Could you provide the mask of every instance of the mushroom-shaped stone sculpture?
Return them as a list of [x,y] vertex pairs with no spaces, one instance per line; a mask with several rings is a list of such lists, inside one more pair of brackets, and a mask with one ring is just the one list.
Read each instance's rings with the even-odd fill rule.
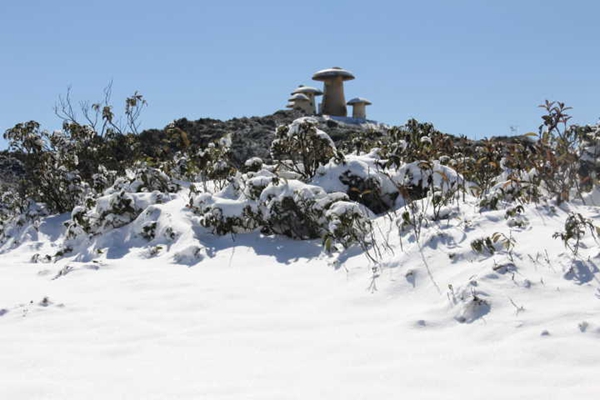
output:
[[303,111],[309,114],[313,111],[312,110],[309,97],[303,94],[299,93],[292,95],[288,100],[289,102],[293,102],[294,106],[294,109],[298,109]]
[[366,106],[373,104],[369,100],[360,97],[356,97],[348,101],[347,104],[353,106],[353,112],[352,117],[358,119],[366,119]]
[[312,114],[317,114],[317,110],[315,97],[318,96],[322,95],[323,93],[322,91],[313,87],[306,86],[302,85],[299,85],[297,89],[294,90],[291,94],[293,95],[298,93],[306,95],[310,100],[310,104],[312,109]]
[[347,112],[344,94],[343,82],[345,81],[354,79],[353,74],[339,67],[335,67],[319,71],[313,75],[312,80],[321,81],[324,83],[323,100],[321,111],[322,114],[334,116],[347,116]]
[[289,101],[286,105],[285,107],[288,108],[293,109],[295,106],[294,102]]

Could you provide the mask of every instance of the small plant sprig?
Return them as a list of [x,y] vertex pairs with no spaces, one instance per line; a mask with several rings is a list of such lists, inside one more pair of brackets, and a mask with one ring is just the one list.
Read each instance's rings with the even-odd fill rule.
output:
[[512,230],[508,236],[503,233],[499,232],[495,232],[492,236],[492,240],[494,243],[498,243],[502,244],[503,248],[508,252],[509,259],[514,262],[513,254],[513,250],[516,244],[516,241],[512,235]]
[[482,254],[487,251],[491,256],[497,251],[492,240],[490,236],[476,239],[471,242],[471,247],[474,252]]
[[524,207],[521,205],[517,205],[517,206],[507,209],[505,215],[505,219],[513,218],[524,213]]
[[471,246],[472,250],[478,253],[483,253],[487,251],[490,255],[494,255],[497,250],[495,246],[496,243],[500,243],[503,247],[508,253],[510,260],[513,261],[513,255],[512,251],[515,247],[516,241],[512,236],[512,232],[508,237],[506,234],[500,232],[496,232],[489,236],[477,239],[471,242]]
[[[570,213],[565,222],[564,226],[565,230],[561,232],[555,232],[552,237],[555,239],[560,238],[563,242],[566,248],[567,248],[576,256],[581,245],[581,240],[585,235],[588,229],[595,240],[599,234],[600,236],[600,227],[594,225],[591,219],[584,218],[580,213]],[[574,242],[572,246],[570,242]]]
[[[400,218],[395,221],[400,231],[401,232],[408,228],[412,229],[414,236],[416,242],[419,242],[423,226],[427,227],[428,223],[428,219],[425,214],[425,213],[420,210],[418,204],[412,200],[408,205],[406,210],[402,213]],[[402,236],[400,234],[400,239]]]
[[537,157],[534,161],[537,172],[541,181],[545,186],[551,196],[555,196],[557,205],[570,200],[570,192],[573,187],[578,189],[578,180],[579,158],[577,151],[579,137],[576,127],[568,124],[571,116],[566,113],[572,107],[566,107],[564,103],[545,100],[544,104],[538,106],[545,110],[547,114],[542,116],[543,122],[539,127],[538,142],[536,143]]

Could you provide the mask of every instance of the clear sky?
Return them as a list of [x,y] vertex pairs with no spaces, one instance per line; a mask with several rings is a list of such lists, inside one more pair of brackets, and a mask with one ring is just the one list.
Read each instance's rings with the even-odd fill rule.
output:
[[142,128],[160,128],[176,118],[226,118],[269,114],[283,107],[290,92],[299,84],[321,85],[309,79],[315,71],[339,65],[355,73],[356,79],[345,84],[346,98],[361,96],[372,100],[367,117],[383,122],[399,125],[412,117],[433,123],[442,131],[476,137],[510,134],[512,125],[521,133],[538,129],[541,112],[536,106],[546,99],[565,101],[572,109],[575,123],[595,123],[600,115],[600,32],[598,28],[600,2],[593,0],[554,1],[420,0],[405,1],[349,0],[345,1],[281,0],[276,1],[182,0],[86,0],[9,0],[0,2],[0,133],[21,121],[36,120],[49,130],[61,127],[52,110],[55,103],[70,85],[74,100],[98,101],[107,82],[113,81],[113,101],[121,107],[125,97],[138,89],[150,104],[142,116]]

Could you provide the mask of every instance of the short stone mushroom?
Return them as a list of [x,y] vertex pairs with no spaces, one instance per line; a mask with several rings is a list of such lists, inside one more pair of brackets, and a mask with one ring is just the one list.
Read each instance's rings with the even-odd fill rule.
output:
[[323,99],[321,113],[326,115],[347,117],[347,111],[344,94],[343,82],[349,80],[355,79],[354,74],[339,67],[333,67],[333,68],[322,70],[315,73],[311,79],[324,82]]
[[293,109],[295,106],[294,102],[291,102],[291,101],[287,103],[285,107],[288,108]]
[[294,106],[294,109],[298,109],[303,111],[309,114],[312,113],[312,110],[309,97],[304,94],[298,93],[293,95],[288,99],[289,102],[293,102]]
[[296,89],[291,93],[292,95],[300,93],[306,95],[310,99],[310,103],[312,110],[312,114],[317,114],[317,110],[316,101],[315,97],[324,94],[321,90],[309,86],[299,85],[297,89]]
[[373,104],[368,100],[364,98],[358,97],[352,99],[347,102],[347,105],[353,106],[353,110],[352,117],[358,119],[366,119],[366,106]]

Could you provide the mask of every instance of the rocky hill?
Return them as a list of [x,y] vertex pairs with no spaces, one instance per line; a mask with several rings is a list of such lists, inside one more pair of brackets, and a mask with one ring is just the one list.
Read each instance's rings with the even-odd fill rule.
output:
[[[183,118],[176,120],[169,126],[162,129],[152,129],[144,131],[140,134],[140,142],[147,154],[152,154],[152,148],[158,147],[170,128],[176,128],[186,133],[190,145],[205,147],[211,142],[231,134],[233,162],[239,166],[246,160],[252,157],[259,157],[265,160],[270,160],[269,148],[275,135],[275,131],[278,126],[289,124],[296,119],[306,115],[300,110],[279,110],[272,114],[260,117],[249,117],[235,118],[225,121],[209,118],[203,118],[193,121]],[[350,118],[337,120],[327,117],[315,117],[320,129],[327,131],[334,142],[338,143],[349,137],[355,132],[382,126],[376,123],[357,123]]]

